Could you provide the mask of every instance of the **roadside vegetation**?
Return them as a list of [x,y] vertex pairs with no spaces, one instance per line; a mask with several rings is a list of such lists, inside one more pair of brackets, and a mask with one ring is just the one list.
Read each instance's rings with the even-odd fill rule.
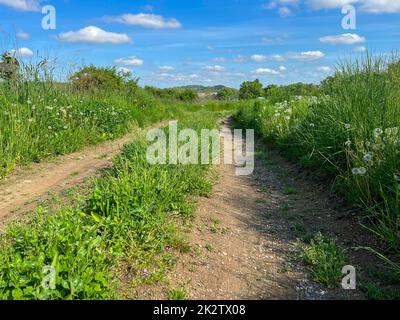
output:
[[[369,248],[388,265],[387,273],[378,272],[383,282],[398,285],[400,276],[400,104],[400,61],[395,58],[371,57],[367,55],[362,59],[339,64],[335,74],[318,85],[300,83],[287,86],[270,85],[265,89],[259,80],[244,82],[239,90],[219,86],[208,89],[204,99],[190,87],[163,89],[151,87],[141,88],[132,74],[121,72],[113,67],[86,66],[71,74],[65,84],[55,81],[48,61],[43,60],[34,65],[27,65],[5,52],[0,63],[0,181],[16,167],[78,150],[85,146],[120,137],[138,126],[143,128],[164,120],[179,120],[180,127],[196,129],[214,128],[221,117],[235,113],[236,122],[243,128],[253,128],[268,144],[330,181],[335,191],[363,212],[361,224],[384,243],[383,247]],[[190,250],[180,226],[193,218],[195,203],[193,197],[208,195],[212,184],[206,179],[208,166],[196,165],[149,165],[146,159],[147,141],[140,135],[116,157],[113,166],[96,179],[84,203],[48,212],[39,207],[28,223],[11,224],[0,236],[0,299],[111,299],[121,297],[120,286],[122,274],[127,275],[132,287],[161,281],[175,263],[177,253]],[[304,241],[301,256],[315,279],[328,287],[340,285],[341,269],[348,262],[347,251],[328,235],[317,234]],[[371,298],[397,298],[398,291],[383,293],[377,285],[368,282],[363,288]],[[46,290],[43,285],[44,273],[43,266],[53,266],[57,279],[53,290]],[[169,299],[187,299],[188,294],[182,287],[168,292]],[[288,187],[283,193],[290,195],[295,190]]]
[[[289,158],[298,160],[303,166],[313,169],[316,174],[324,177],[332,183],[334,190],[352,204],[359,207],[364,214],[361,223],[386,244],[380,257],[390,256],[395,262],[388,265],[393,273],[399,274],[400,246],[400,131],[400,61],[396,58],[373,57],[366,55],[359,60],[345,62],[338,65],[335,75],[324,80],[319,87],[312,85],[273,86],[265,89],[265,100],[257,100],[250,106],[243,106],[235,117],[241,127],[255,128],[259,135]],[[310,253],[316,254],[320,239],[304,252],[308,261],[314,263],[310,257]],[[261,92],[255,82],[253,92]],[[315,277],[320,278],[319,271],[314,269]],[[319,279],[328,284],[332,282],[327,279]],[[241,89],[249,91],[249,84]]]
[[[10,225],[2,235],[0,243],[0,299],[105,299],[118,297],[119,276],[125,265],[134,274],[130,280],[133,286],[162,280],[165,273],[173,266],[175,253],[188,248],[179,226],[184,221],[193,217],[194,209],[193,196],[206,195],[211,191],[211,185],[206,178],[207,166],[197,165],[150,165],[146,159],[147,142],[144,137],[139,137],[131,144],[126,146],[121,155],[116,158],[113,166],[104,173],[96,182],[92,194],[88,196],[84,206],[51,212],[45,212],[39,208],[31,221],[27,224]],[[203,110],[197,111],[195,122],[191,112],[184,112],[179,118],[181,127],[198,129],[215,127],[218,113]],[[46,290],[43,286],[43,266],[51,266],[55,268],[56,280],[53,290]],[[186,296],[179,289],[170,293],[170,299],[182,299]]]

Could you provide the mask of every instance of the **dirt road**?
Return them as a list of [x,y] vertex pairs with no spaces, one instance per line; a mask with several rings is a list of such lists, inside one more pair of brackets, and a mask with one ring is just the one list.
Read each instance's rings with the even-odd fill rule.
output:
[[134,132],[128,134],[123,137],[113,141],[107,141],[98,145],[85,148],[84,150],[71,154],[58,157],[52,161],[47,161],[42,163],[34,164],[27,168],[17,170],[10,178],[0,183],[0,227],[11,219],[16,218],[30,210],[35,209],[38,200],[44,200],[52,193],[60,191],[82,183],[85,178],[95,175],[105,168],[109,167],[115,155],[119,153],[124,145],[131,142],[137,134],[139,129],[135,129]]

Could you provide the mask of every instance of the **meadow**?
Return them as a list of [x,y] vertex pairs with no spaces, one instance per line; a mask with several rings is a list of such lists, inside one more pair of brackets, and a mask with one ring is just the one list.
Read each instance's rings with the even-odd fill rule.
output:
[[[199,130],[217,127],[218,120],[233,114],[237,125],[245,129],[254,128],[265,144],[265,149],[277,148],[286,156],[313,170],[315,176],[328,181],[336,193],[361,211],[361,224],[386,244],[378,254],[399,275],[400,266],[388,258],[398,260],[400,256],[400,105],[400,61],[396,58],[365,56],[361,59],[340,63],[334,76],[327,78],[319,85],[298,84],[263,88],[259,81],[245,82],[239,92],[226,90],[219,96],[223,101],[199,101],[189,89],[160,89],[138,86],[138,80],[113,68],[84,67],[70,75],[67,83],[56,82],[44,61],[34,65],[25,65],[21,62],[3,59],[0,71],[3,80],[0,85],[0,181],[12,174],[14,168],[79,150],[86,146],[118,138],[138,127],[144,129],[165,120],[178,120],[181,127]],[[212,188],[207,165],[150,165],[146,158],[147,142],[143,133],[126,146],[110,167],[94,180],[82,201],[50,211],[40,206],[26,223],[12,223],[0,234],[0,299],[121,299],[121,276],[128,270],[135,270],[129,281],[133,287],[160,282],[176,263],[178,253],[190,251],[183,226],[193,221],[196,197],[210,195]],[[314,265],[312,273],[318,281],[328,286],[337,286],[341,277],[340,267],[346,263],[345,253],[328,237],[319,233],[303,251],[303,260]],[[56,274],[53,290],[47,290],[43,283],[43,266],[52,266]],[[171,296],[182,296],[172,289]]]
[[[312,169],[316,177],[321,177],[330,182],[334,190],[350,203],[360,208],[362,215],[361,223],[386,244],[385,254],[395,254],[398,260],[400,252],[400,136],[400,61],[395,57],[383,57],[366,55],[361,59],[339,63],[335,75],[324,80],[316,91],[301,95],[295,95],[284,87],[270,89],[266,100],[254,102],[252,106],[243,106],[235,117],[241,127],[252,127],[263,137],[268,145],[281,150],[284,155],[301,163],[304,167]],[[398,272],[400,267],[393,265]]]

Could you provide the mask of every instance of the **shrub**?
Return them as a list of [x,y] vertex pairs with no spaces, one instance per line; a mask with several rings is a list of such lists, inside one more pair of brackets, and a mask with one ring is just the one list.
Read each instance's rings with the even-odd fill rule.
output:
[[113,90],[120,89],[126,80],[127,74],[118,72],[115,67],[97,67],[93,65],[84,67],[70,76],[70,81],[74,89],[81,91],[87,91],[99,89],[102,90]]

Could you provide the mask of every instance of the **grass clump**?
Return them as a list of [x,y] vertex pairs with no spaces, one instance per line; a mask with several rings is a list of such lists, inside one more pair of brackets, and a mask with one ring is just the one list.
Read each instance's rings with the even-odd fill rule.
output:
[[180,300],[188,300],[188,294],[186,290],[187,289],[182,288],[179,288],[175,289],[171,289],[168,293],[168,299],[171,300],[179,301]]
[[336,245],[332,239],[324,236],[319,232],[311,241],[310,244],[304,246],[302,250],[301,257],[308,266],[313,278],[318,282],[332,288],[336,288],[340,286],[342,275],[341,270],[346,264],[346,255],[343,249]]

